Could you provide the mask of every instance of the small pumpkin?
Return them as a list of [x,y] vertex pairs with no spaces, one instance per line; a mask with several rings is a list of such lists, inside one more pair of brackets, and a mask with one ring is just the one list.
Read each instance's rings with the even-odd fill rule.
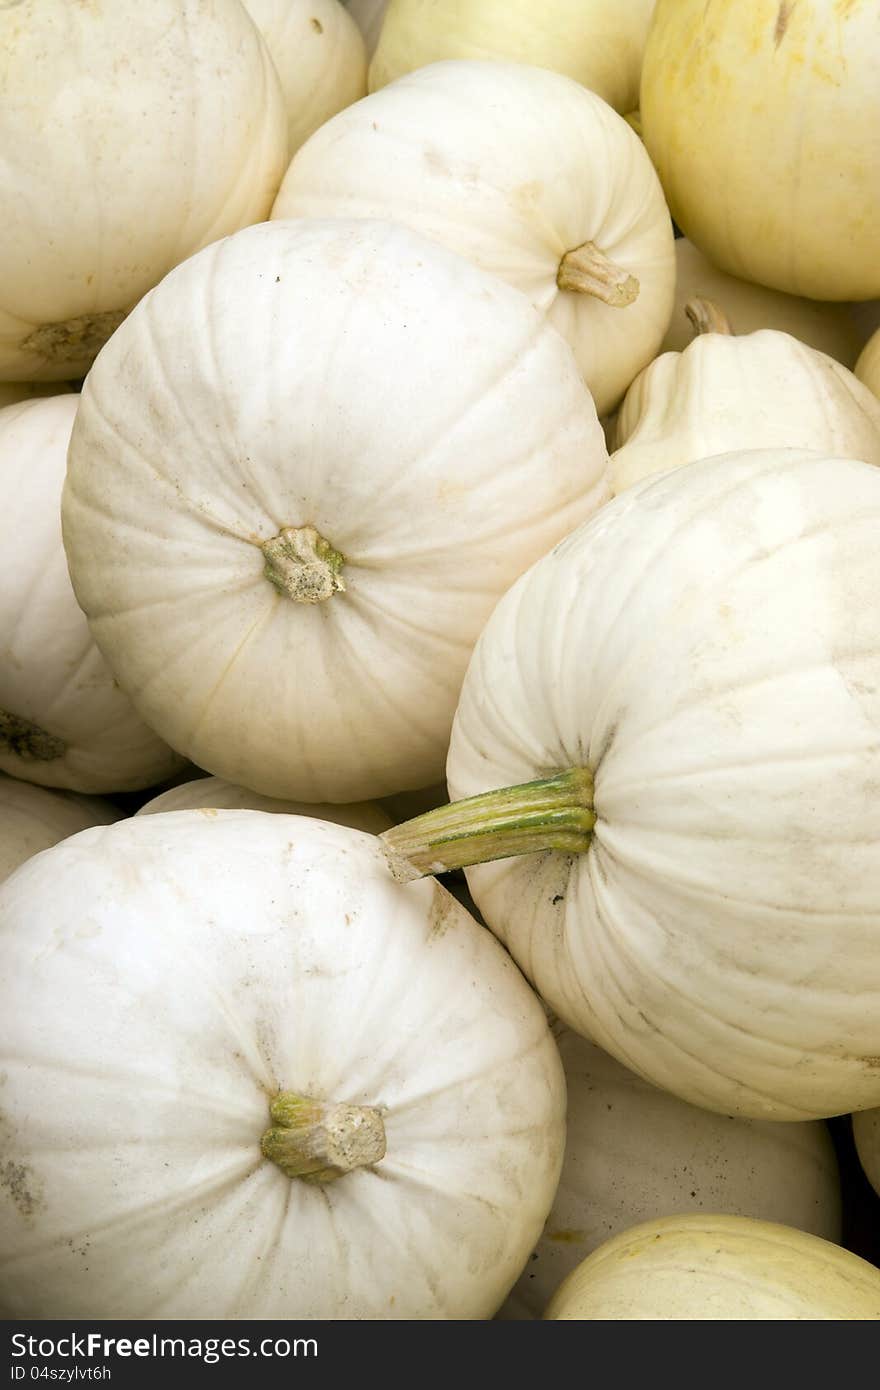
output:
[[191,258],[142,301],[105,349],[86,381],[70,447],[63,510],[64,537],[74,587],[98,645],[145,720],[199,767],[268,796],[309,802],[365,800],[441,781],[456,698],[474,640],[497,599],[516,576],[608,497],[607,456],[595,409],[566,343],[520,293],[408,229],[383,223],[299,220],[251,227]]
[[562,75],[518,64],[452,60],[419,69],[336,116],[317,131],[291,162],[272,210],[272,218],[337,217],[376,218],[406,224],[522,290],[570,343],[600,415],[614,407],[637,372],[655,356],[670,318],[675,274],[672,225],[659,182],[638,136],[603,100]]
[[711,455],[749,449],[800,447],[880,464],[880,402],[856,376],[832,357],[813,349],[788,334],[767,328],[743,335],[733,335],[725,315],[710,301],[696,299],[687,305],[699,333],[683,352],[660,354],[632,383],[617,414],[610,464],[613,490],[618,493],[643,478]]
[[539,1318],[562,1279],[604,1241],[642,1221],[691,1212],[722,1213],[772,1221],[802,1229],[832,1242],[841,1240],[841,1191],[835,1150],[828,1128],[823,1122],[790,1123],[736,1119],[687,1104],[645,1082],[591,1042],[560,1026],[554,1031],[567,1078],[567,1138],[561,1179],[542,1236],[499,1315],[508,1319]]
[[61,535],[60,505],[68,445],[80,397],[72,393],[25,401],[0,410],[0,474],[4,489],[4,504],[0,512],[0,636],[5,656],[0,668],[0,772],[41,785],[90,793],[120,792],[153,786],[176,772],[183,762],[140,718],[95,645],[71,587]]
[[872,1002],[880,988],[880,743],[880,631],[879,470],[865,463],[795,450],[767,450],[712,457],[634,485],[535,564],[499,602],[475,647],[454,721],[446,774],[454,802],[383,836],[403,875],[464,866],[477,907],[559,1018],[653,1083],[696,1105],[731,1115],[796,1121],[880,1106],[880,1018]]
[[880,1269],[829,1241],[780,1224],[724,1215],[683,1215],[640,1224],[608,1241],[584,1261],[560,1286],[547,1308],[545,1318],[571,1320],[880,1320]]
[[395,885],[374,836],[316,820],[251,810],[148,815],[74,836],[21,867],[0,889],[0,1016],[3,1020],[4,1168],[15,1180],[0,1185],[0,1309],[11,1318],[398,1319],[487,1318],[496,1311],[537,1237],[557,1184],[564,1140],[564,1077],[543,1009],[506,953],[439,884]]
[[95,0],[73,5],[64,0],[25,0],[24,4],[0,6],[0,144],[5,156],[0,198],[3,254],[0,266],[0,380],[75,380],[85,374],[99,349],[140,297],[172,267],[201,247],[267,215],[287,161],[286,123],[278,78],[261,38],[238,0]]

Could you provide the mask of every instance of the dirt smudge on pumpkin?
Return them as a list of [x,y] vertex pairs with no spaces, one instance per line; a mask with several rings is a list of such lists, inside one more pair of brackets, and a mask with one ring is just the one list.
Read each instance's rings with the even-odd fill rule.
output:
[[28,1165],[7,1158],[0,1166],[0,1187],[6,1191],[24,1219],[31,1219],[45,1205],[40,1184],[33,1171]]
[[778,49],[787,31],[790,19],[796,4],[798,0],[781,0],[774,27],[774,47]]
[[435,884],[428,921],[428,941],[438,939],[444,935],[450,923],[449,919],[454,913],[457,906],[456,900],[440,883]]

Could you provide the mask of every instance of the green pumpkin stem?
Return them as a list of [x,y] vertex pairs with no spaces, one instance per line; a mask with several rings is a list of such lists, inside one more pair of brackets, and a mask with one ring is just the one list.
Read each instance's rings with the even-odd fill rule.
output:
[[295,1092],[280,1092],[270,1107],[270,1117],[274,1125],[264,1133],[261,1140],[261,1152],[289,1177],[320,1184],[330,1182],[359,1167],[369,1166],[380,1161],[386,1153],[386,1138],[381,1111],[374,1107],[322,1102]]
[[593,774],[586,768],[574,768],[545,779],[476,795],[438,808],[391,829],[379,836],[386,848],[392,873],[399,882],[502,858],[548,850],[579,854],[589,848],[596,817],[593,807]]

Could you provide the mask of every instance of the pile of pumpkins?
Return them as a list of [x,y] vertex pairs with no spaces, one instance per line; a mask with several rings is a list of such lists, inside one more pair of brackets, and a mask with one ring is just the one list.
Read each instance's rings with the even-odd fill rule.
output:
[[391,0],[389,5],[323,0],[21,0],[0,6],[0,226],[0,648],[0,1311],[19,1319],[880,1319],[880,1267],[843,1246],[841,1180],[827,1119],[848,1116],[866,1179],[880,1192],[880,477],[880,12],[864,0],[544,0]]

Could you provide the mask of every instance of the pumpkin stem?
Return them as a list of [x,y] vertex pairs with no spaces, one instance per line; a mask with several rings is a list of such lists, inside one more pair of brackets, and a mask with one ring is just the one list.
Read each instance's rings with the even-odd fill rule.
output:
[[557,274],[557,284],[560,289],[592,295],[613,307],[625,307],[633,303],[638,296],[640,287],[637,278],[613,262],[592,242],[587,242],[565,253],[561,260]]
[[596,817],[593,807],[593,775],[587,768],[574,768],[549,778],[499,790],[486,792],[443,806],[383,832],[380,838],[386,848],[391,872],[399,882],[498,859],[550,849],[574,854],[588,850]]
[[374,1164],[385,1156],[386,1138],[381,1112],[378,1108],[341,1103],[327,1103],[292,1092],[281,1092],[270,1105],[270,1116],[274,1126],[263,1133],[260,1151],[289,1177],[320,1184],[332,1181],[357,1168]]
[[695,295],[685,303],[684,310],[697,335],[716,333],[733,336],[733,329],[727,315],[714,301]]
[[278,535],[262,543],[261,548],[266,560],[264,575],[278,590],[293,601],[312,604],[322,602],[346,587],[339,572],[345,561],[343,555],[337,551],[311,526],[283,528]]

